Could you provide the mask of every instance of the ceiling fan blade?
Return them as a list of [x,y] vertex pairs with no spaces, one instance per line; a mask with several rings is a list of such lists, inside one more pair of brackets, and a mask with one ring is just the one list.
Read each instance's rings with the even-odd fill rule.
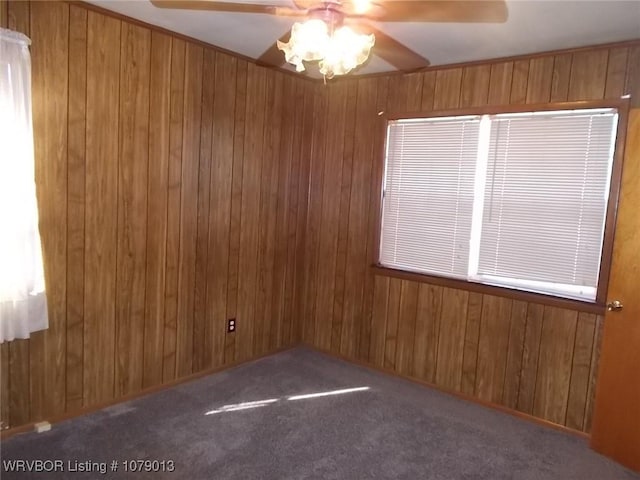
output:
[[367,26],[367,30],[375,35],[375,43],[372,49],[372,53],[378,56],[401,71],[409,72],[427,67],[431,64],[428,59],[413,51],[398,41],[379,30],[371,26]]
[[382,8],[377,8],[371,12],[370,17],[376,21],[385,22],[455,22],[460,23],[473,22],[504,23],[509,16],[505,0],[379,0],[374,2]]
[[[276,40],[256,61],[258,65],[279,67],[285,64],[286,62],[284,54],[280,49],[279,51]],[[290,35],[290,31],[286,31],[278,40],[283,42],[288,39]]]
[[222,12],[266,14],[285,16],[301,16],[306,15],[307,11],[298,9],[284,7],[276,5],[229,2],[221,2],[210,0],[149,0],[153,5],[159,8],[190,10],[204,10]]

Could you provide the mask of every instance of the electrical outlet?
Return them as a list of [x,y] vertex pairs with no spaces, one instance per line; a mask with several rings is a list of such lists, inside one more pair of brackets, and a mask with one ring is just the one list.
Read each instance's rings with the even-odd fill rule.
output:
[[236,326],[236,319],[234,318],[228,320],[227,331],[228,333],[232,333],[235,332]]

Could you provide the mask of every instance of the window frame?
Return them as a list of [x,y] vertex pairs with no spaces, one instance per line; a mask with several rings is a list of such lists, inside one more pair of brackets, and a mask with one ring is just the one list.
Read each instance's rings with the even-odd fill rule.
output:
[[[371,251],[370,268],[374,274],[488,294],[559,307],[570,308],[586,312],[600,314],[604,313],[610,273],[619,198],[628,120],[629,96],[615,99],[509,105],[493,105],[478,107],[406,113],[402,112],[380,113],[382,140],[378,150],[374,172],[374,189],[372,195],[375,219],[372,225],[373,231],[371,237],[375,242]],[[478,283],[466,280],[396,269],[381,265],[379,261],[382,232],[382,217],[384,174],[386,164],[387,134],[389,121],[417,118],[429,118],[449,116],[482,115],[544,111],[591,109],[597,108],[617,108],[618,119],[609,193],[605,222],[602,251],[595,301],[573,299],[501,286]]]

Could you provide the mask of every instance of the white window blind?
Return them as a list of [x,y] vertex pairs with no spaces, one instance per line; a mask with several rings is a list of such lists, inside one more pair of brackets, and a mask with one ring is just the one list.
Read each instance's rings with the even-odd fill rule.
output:
[[480,117],[450,117],[443,119],[398,120],[389,123],[379,264],[393,268],[458,278],[578,299],[594,300],[597,289],[617,121],[616,109],[586,109],[569,111],[487,115]]
[[480,118],[476,117],[444,118],[436,120],[406,120],[391,122],[388,129],[387,148],[387,162],[385,178],[380,257],[380,263],[407,270],[465,278],[467,272],[471,219],[473,208],[473,188]]

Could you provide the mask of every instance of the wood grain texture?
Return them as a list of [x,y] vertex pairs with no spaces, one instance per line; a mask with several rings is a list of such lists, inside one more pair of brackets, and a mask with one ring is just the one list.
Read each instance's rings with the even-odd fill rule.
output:
[[[333,305],[330,316],[331,330],[331,349],[339,351],[342,332],[345,289],[345,275],[347,248],[349,215],[340,215],[338,223],[337,243],[335,275],[335,289]],[[356,124],[355,119],[358,82],[350,82],[347,89],[346,98],[346,110],[344,139],[342,151],[342,169],[338,212],[347,212],[352,190],[352,182],[354,147],[355,140],[354,133]]]
[[528,304],[527,312],[523,350],[520,387],[518,394],[517,410],[531,414],[533,413],[533,405],[537,378],[543,320],[544,310],[544,306],[537,304]]
[[49,316],[49,330],[38,332],[31,339],[30,357],[31,379],[31,410],[33,415],[45,416],[65,410],[66,394],[65,374],[67,278],[66,264],[67,246],[67,162],[68,75],[69,5],[57,3],[34,3],[31,7],[32,18],[30,28],[31,37],[49,38],[49,47],[62,53],[55,59],[50,58],[44,49],[32,48],[32,71],[39,73],[33,76],[32,87],[35,170],[39,211],[40,230],[49,234],[41,235]]
[[0,27],[5,28],[9,27],[8,26],[8,0],[0,0]]
[[521,382],[524,345],[528,307],[528,303],[521,301],[513,301],[512,306],[507,356],[506,363],[502,404],[513,409],[517,409],[517,405]]
[[542,57],[529,60],[529,78],[527,84],[526,99],[526,103],[549,103],[551,95],[551,85],[553,76],[554,60],[552,57]]
[[[371,177],[373,173],[371,162],[368,161],[374,153],[373,143],[369,142],[354,142],[353,160],[349,204],[345,276],[345,286],[342,315],[343,315],[340,351],[343,355],[356,357],[360,338],[360,331],[358,327],[362,324],[364,287],[366,276],[366,249],[367,225],[367,213],[366,208],[369,198]],[[367,135],[376,125],[376,95],[377,85],[375,80],[362,80],[358,84],[354,124],[355,128],[354,137],[359,138]]]
[[458,108],[460,100],[460,93],[463,69],[458,67],[457,69],[445,70],[437,70],[436,77],[435,88],[433,106],[434,110]]
[[590,370],[594,345],[594,337],[596,329],[596,315],[584,313],[580,313],[576,333],[571,373],[571,379],[565,425],[571,428],[578,430],[582,429],[584,423],[585,411],[590,380]]
[[387,309],[386,316],[386,324],[384,346],[384,358],[383,367],[396,369],[396,358],[397,340],[400,318],[400,312],[402,289],[402,281],[398,279],[392,278],[389,281],[389,288]]
[[591,432],[593,415],[593,407],[595,399],[596,387],[596,383],[598,375],[602,342],[602,338],[604,327],[604,316],[597,316],[596,320],[594,341],[591,358],[589,374],[589,382],[586,397],[585,413],[582,428],[582,430],[586,432]]
[[164,325],[163,342],[163,382],[173,380],[176,375],[176,356],[178,301],[180,240],[180,213],[181,191],[183,127],[184,95],[185,45],[184,41],[173,38],[171,41],[169,119],[169,129],[168,133],[169,143],[166,240],[165,259]]
[[491,65],[478,65],[464,68],[461,89],[460,108],[486,105],[488,100],[490,76],[491,76]]
[[[231,185],[231,208],[229,226],[229,246],[226,317],[230,320],[237,317],[240,241],[243,173],[245,124],[247,78],[248,64],[243,61],[238,61],[235,91],[234,133],[233,142],[233,161]],[[236,357],[236,335],[226,335],[224,356],[225,362],[233,361]]]
[[491,65],[489,90],[487,104],[490,105],[503,105],[508,104],[511,92],[511,84],[513,73],[513,62],[505,62]]
[[609,54],[606,78],[605,95],[606,98],[620,98],[625,92],[625,85],[629,48],[617,48],[610,50]]
[[[39,188],[48,200],[40,205],[48,270],[61,285],[51,286],[52,316],[59,319],[46,334],[0,346],[0,419],[15,426],[165,382],[202,369],[244,359],[300,340],[459,391],[465,392],[584,431],[590,431],[603,317],[375,275],[368,268],[375,250],[375,207],[384,141],[380,113],[606,97],[638,92],[640,63],[638,47],[602,49],[389,77],[349,79],[325,87],[271,71],[190,42],[87,10],[79,4],[0,3],[0,21],[33,37],[34,87],[48,89],[34,109],[37,153],[40,171]],[[226,319],[237,318],[237,333],[226,334]]]
[[640,200],[640,161],[640,109],[630,109],[625,149],[625,163],[621,186],[621,193],[608,294],[610,301],[620,300],[624,307],[621,311],[606,311],[602,341],[597,343],[601,350],[598,367],[599,371],[591,431],[591,447],[600,452],[636,471],[640,471],[640,416],[637,411],[640,400],[640,384],[637,380],[638,367],[640,363],[640,302],[638,296],[637,280],[640,269],[640,219],[637,213],[637,207]]
[[533,408],[533,415],[560,424],[565,422],[568,403],[572,364],[573,351],[575,340],[578,313],[574,311],[552,307],[545,307],[542,328],[536,385]]
[[624,93],[631,96],[631,105],[634,109],[640,107],[640,46],[636,46],[629,49]]
[[265,352],[269,350],[273,335],[277,337],[278,319],[271,318],[273,295],[273,288],[272,279],[274,271],[275,248],[277,221],[277,206],[280,163],[285,159],[279,157],[282,106],[283,92],[282,94],[283,79],[270,70],[267,74],[265,109],[264,113],[265,117],[263,144],[263,151],[260,200],[259,223],[258,252],[258,266],[255,297],[257,314],[255,318],[254,352]]
[[569,101],[599,99],[604,97],[607,72],[608,50],[597,50],[593,51],[580,52],[573,55],[571,67],[571,75],[569,83],[568,98]]
[[67,195],[67,239],[66,252],[67,274],[67,318],[66,347],[66,409],[76,409],[81,407],[83,402],[84,304],[85,232],[85,194],[86,102],[87,74],[87,10],[74,6],[69,7],[69,58],[74,59],[69,65],[68,90],[75,93],[68,96],[68,128],[67,147],[68,161],[67,170],[68,174]]
[[218,365],[224,363],[224,345],[226,326],[229,256],[230,242],[229,238],[232,192],[232,173],[233,165],[235,121],[227,112],[235,110],[236,99],[234,94],[236,75],[237,61],[229,56],[217,55],[216,59],[214,83],[218,86],[216,94],[213,98],[211,148],[211,158],[201,158],[201,164],[210,162],[209,173],[209,188],[208,247],[206,285],[206,305],[203,355],[205,355],[204,365]]
[[387,322],[387,316],[389,300],[389,286],[390,278],[376,276],[375,278],[371,327],[371,331],[369,353],[369,360],[375,365],[380,366],[384,366],[384,358],[386,338]]
[[124,23],[121,30],[120,95],[119,113],[118,202],[116,304],[116,346],[115,397],[137,392],[142,388],[143,368],[144,323],[146,276],[147,218],[147,195],[149,152],[148,142],[149,134],[149,93],[151,34],[149,30]]
[[198,184],[201,127],[203,49],[188,42],[185,52],[184,89],[184,104],[182,130],[182,152],[180,200],[180,225],[178,291],[176,345],[176,373],[177,379],[193,372],[193,328],[197,226]]
[[306,223],[305,248],[306,253],[304,267],[305,276],[300,311],[301,321],[303,322],[302,335],[303,341],[315,343],[316,321],[315,315],[318,255],[318,249],[321,221],[321,215],[324,174],[324,153],[327,146],[324,138],[327,122],[328,97],[315,85],[313,90],[313,108],[314,116],[311,130],[308,139],[311,145],[310,160],[308,202]]
[[509,103],[514,104],[521,104],[526,102],[527,90],[528,90],[530,62],[531,61],[522,59],[514,62],[513,69]]
[[[362,240],[366,243],[366,252],[365,257],[367,262],[371,262],[377,249],[375,231],[377,218],[376,199],[381,193],[381,186],[380,182],[382,162],[375,162],[376,155],[380,155],[384,148],[384,138],[381,134],[373,142],[373,155],[368,159],[371,163],[372,173],[370,181],[370,200],[366,208],[366,212],[368,225],[366,238]],[[363,310],[362,323],[359,329],[360,333],[360,339],[358,351],[358,358],[369,359],[372,334],[373,300],[375,281],[375,277],[369,269],[365,278],[363,298]],[[381,77],[376,80],[376,96],[375,101],[377,116],[381,116],[385,111],[389,84],[389,78]],[[383,129],[383,122],[378,119],[374,124],[376,129]]]
[[315,332],[317,344],[324,348],[329,349],[331,345],[331,335],[333,304],[333,300],[335,293],[335,274],[337,254],[340,213],[340,188],[342,180],[342,170],[347,97],[348,92],[346,83],[333,84],[327,91],[322,93],[328,95],[327,119],[326,129],[323,135],[326,140],[323,181],[325,186],[323,190],[320,206],[319,219],[319,245],[317,259],[317,279],[315,297]]
[[438,352],[438,343],[443,296],[443,288],[439,286],[421,284],[419,287],[419,293],[416,319],[414,349],[414,363],[412,375],[430,382],[435,382],[435,377]]
[[[66,2],[2,2],[5,23],[32,36],[36,168],[51,328],[0,347],[0,420],[13,427],[88,407],[236,360],[236,348],[250,358],[255,354],[253,342],[241,333],[255,322],[254,311],[245,308],[253,300],[238,293],[238,281],[251,284],[254,298],[257,282],[238,260],[257,245],[246,241],[259,218],[268,238],[261,262],[269,305],[276,291],[284,292],[285,276],[274,272],[296,272],[304,247],[294,236],[278,254],[276,242],[293,232],[304,239],[306,207],[294,208],[286,215],[280,215],[280,201],[286,202],[292,187],[297,201],[307,196],[309,151],[300,138],[291,153],[280,154],[289,146],[281,136],[285,110],[271,107],[284,103],[285,76],[303,105],[312,106],[313,90],[278,72],[268,72],[273,85],[280,85],[279,99],[260,80],[247,96],[248,62],[187,41]],[[260,313],[260,323],[268,327],[268,340],[260,344],[270,352],[289,344],[295,336],[278,334],[282,314],[295,300],[295,279],[288,279],[289,294]],[[299,112],[290,107],[292,132],[298,131],[297,120],[310,132],[311,108]],[[271,199],[269,214],[262,218],[260,211],[262,183]],[[243,312],[237,334],[226,334],[226,319],[234,317]],[[267,146],[272,174],[263,179],[259,168]],[[252,79],[266,79],[266,70],[252,65]],[[281,158],[301,173],[294,176],[280,165]],[[266,127],[271,129],[268,144],[263,142]],[[289,316],[290,332],[298,318]],[[263,118],[253,118],[258,105]],[[267,104],[268,93],[276,101]]]
[[23,33],[28,36],[30,36],[30,23],[31,19],[30,14],[31,6],[31,2],[15,1],[7,1],[7,17],[6,21],[8,28]]
[[461,386],[463,358],[469,293],[463,290],[444,288],[443,293],[436,365],[435,383],[456,391],[460,390]]
[[[310,184],[305,253],[308,257],[299,288],[303,293],[301,324],[304,329],[304,341],[317,347],[405,374],[580,430],[589,431],[599,338],[592,325],[596,317],[544,305],[376,275],[369,269],[376,247],[376,198],[380,193],[384,134],[379,114],[463,108],[471,106],[546,103],[574,99],[614,98],[634,87],[637,72],[628,47],[549,55],[406,75],[340,81],[340,85],[316,86],[313,128],[307,139],[311,145]],[[348,233],[344,288],[342,283],[343,247],[345,224]],[[348,100],[349,83],[357,83],[357,101],[354,107]],[[348,111],[344,112],[334,100],[340,94]],[[350,147],[349,134],[354,136],[352,159],[348,157]],[[329,322],[327,312],[335,315]],[[355,130],[349,123],[355,118]],[[334,310],[327,310],[333,300]]]
[[262,168],[266,94],[266,71],[249,63],[247,73],[247,84],[244,147],[244,161],[243,165],[241,217],[237,314],[236,342],[240,341],[240,348],[236,350],[236,359],[245,360],[252,356],[254,348],[255,316],[261,313],[256,312],[256,288],[258,269],[259,226]]
[[290,220],[298,216],[298,208],[300,177],[300,150],[302,143],[302,137],[304,105],[304,88],[291,78],[284,78],[283,83],[283,92],[291,92],[294,101],[284,101],[282,107],[282,120],[279,150],[282,163],[278,175],[278,185],[275,254],[274,264],[271,320],[276,320],[276,331],[272,332],[271,342],[290,341],[294,321],[292,307],[294,303],[295,289],[296,242],[297,222]]
[[482,314],[478,344],[478,360],[475,393],[480,399],[496,403],[501,403],[502,399],[508,349],[511,317],[512,300],[488,295],[484,295],[482,306]]
[[145,304],[143,383],[145,388],[161,384],[163,379],[163,346],[164,332],[167,231],[169,143],[170,93],[171,64],[165,60],[171,57],[171,37],[153,31],[151,37],[149,111],[149,146],[147,224]]
[[554,56],[554,65],[552,77],[551,94],[550,98],[551,102],[560,102],[567,101],[568,97],[568,91],[571,74],[572,54],[562,54]]
[[473,395],[476,393],[476,381],[478,369],[478,359],[479,339],[483,305],[483,295],[476,293],[470,293],[467,314],[463,357],[462,376],[461,391],[468,394]]
[[[205,365],[211,365],[211,357],[212,351],[211,342],[214,332],[207,314],[207,286],[209,247],[209,227],[210,197],[212,146],[212,120],[215,84],[215,64],[216,52],[209,50],[205,50],[203,58],[203,77],[210,79],[202,84],[202,106],[200,142],[198,184],[197,207],[197,225],[196,248],[194,302],[193,337],[193,371],[199,371]],[[224,355],[224,349],[216,349],[220,354]],[[226,287],[223,307],[226,307]],[[226,277],[226,272],[221,276]]]
[[396,367],[396,371],[404,375],[411,375],[413,368],[413,358],[415,330],[417,311],[419,287],[418,283],[407,281],[402,281],[402,285],[399,316],[399,324],[397,336],[396,355],[395,363]]
[[121,22],[93,12],[88,12],[88,51],[93,53],[87,56],[86,180],[85,242],[84,359],[84,405],[113,399],[114,391],[116,333],[115,329],[116,263],[117,237],[118,182],[117,161],[119,150],[119,120],[118,113]]

